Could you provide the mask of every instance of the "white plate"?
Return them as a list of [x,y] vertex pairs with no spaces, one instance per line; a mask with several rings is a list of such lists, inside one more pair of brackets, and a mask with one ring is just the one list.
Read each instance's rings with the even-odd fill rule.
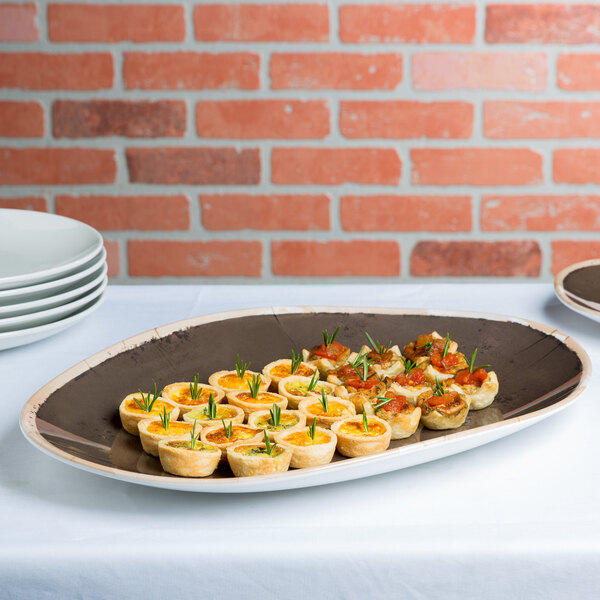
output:
[[0,209],[0,290],[36,284],[55,279],[61,275],[71,273],[95,256],[102,245],[102,237],[95,229],[76,220],[48,213],[13,209]]
[[104,264],[106,257],[106,249],[102,247],[99,253],[90,260],[81,266],[80,269],[68,276],[35,285],[6,290],[0,290],[0,306],[10,305],[22,302],[27,302],[45,298],[78,287],[83,279],[98,273]]
[[598,293],[600,286],[600,259],[591,259],[568,266],[557,274],[554,285],[556,295],[563,304],[572,310],[595,321],[600,322],[600,298]]
[[66,318],[44,325],[27,329],[22,329],[17,331],[0,333],[0,350],[4,350],[24,345],[47,338],[64,330],[72,326],[97,309],[102,303],[107,292],[103,292],[99,297],[87,304],[78,312]]
[[99,286],[98,286],[81,298],[50,309],[28,314],[12,317],[0,318],[0,333],[12,332],[48,324],[67,317],[77,312],[80,308],[96,298],[104,292],[107,284],[107,278],[105,275]]
[[75,300],[82,297],[101,284],[105,279],[107,272],[107,266],[105,262],[100,265],[100,270],[93,273],[65,292],[29,302],[0,306],[0,318],[4,318],[10,316],[26,315],[56,307],[63,305],[70,301]]

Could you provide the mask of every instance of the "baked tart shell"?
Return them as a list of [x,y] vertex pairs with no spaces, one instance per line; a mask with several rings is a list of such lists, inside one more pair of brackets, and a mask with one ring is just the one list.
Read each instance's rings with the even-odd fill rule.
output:
[[159,458],[163,469],[167,472],[176,475],[186,477],[205,477],[211,475],[217,467],[220,461],[222,452],[214,445],[215,451],[208,451],[204,450],[196,451],[174,447],[169,445],[169,440],[164,440],[158,443]]
[[254,443],[250,444],[244,443],[228,447],[227,450],[227,459],[233,473],[236,477],[241,477],[263,475],[286,472],[289,469],[292,453],[291,449],[282,446],[283,452],[277,456],[271,457],[266,455],[252,456],[245,455],[236,451],[239,447],[262,445]]
[[356,457],[374,454],[385,451],[389,446],[391,439],[391,427],[386,421],[375,416],[369,416],[369,423],[375,421],[384,427],[385,432],[379,435],[370,437],[348,434],[339,430],[344,424],[351,421],[362,424],[362,417],[351,417],[335,422],[331,429],[337,436],[337,451],[344,456],[351,457]]

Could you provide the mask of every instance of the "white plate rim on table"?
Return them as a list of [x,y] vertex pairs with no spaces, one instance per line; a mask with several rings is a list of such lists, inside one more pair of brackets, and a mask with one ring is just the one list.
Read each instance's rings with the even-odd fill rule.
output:
[[[300,488],[345,481],[405,468],[461,452],[503,437],[529,426],[566,408],[586,389],[591,373],[591,362],[585,350],[569,336],[547,325],[521,318],[485,313],[415,309],[393,309],[366,307],[310,307],[296,306],[238,310],[195,317],[153,329],[126,339],[99,352],[72,367],[45,385],[30,398],[21,412],[20,423],[23,434],[38,449],[62,462],[86,471],[122,481],[166,489],[212,493],[248,493]],[[240,478],[195,479],[149,475],[93,462],[62,450],[45,439],[37,427],[36,413],[52,393],[87,371],[125,351],[198,325],[247,316],[313,313],[363,313],[396,315],[473,318],[516,323],[528,327],[555,338],[576,354],[581,363],[581,377],[575,388],[564,397],[552,405],[494,423],[387,450],[383,453],[331,463],[320,467],[301,469],[279,474]]]
[[[2,243],[7,244],[11,251],[18,251],[5,264],[12,265],[11,272],[16,271],[14,274],[0,275],[0,290],[16,288],[41,283],[72,272],[95,256],[103,244],[102,236],[93,228],[79,221],[51,213],[14,209],[0,209],[0,227],[4,219],[9,222],[0,242],[0,252],[2,252]],[[61,242],[52,248],[36,237],[40,235],[40,230],[49,235],[56,235]],[[66,227],[74,234],[70,240],[65,234]],[[50,256],[52,249],[56,253],[55,257]],[[35,231],[36,236],[32,236],[31,231]],[[20,266],[18,260],[22,261]]]
[[582,315],[600,323],[600,310],[596,310],[590,306],[585,306],[573,300],[564,286],[564,282],[567,276],[573,272],[587,267],[600,266],[600,259],[592,259],[572,264],[561,270],[556,276],[554,282],[554,287],[555,293],[559,300],[568,308]]

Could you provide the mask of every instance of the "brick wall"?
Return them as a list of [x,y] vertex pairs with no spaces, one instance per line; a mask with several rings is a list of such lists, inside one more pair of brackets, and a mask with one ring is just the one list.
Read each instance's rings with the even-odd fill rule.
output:
[[133,282],[172,281],[180,277],[212,282],[383,281],[486,277],[548,280],[565,264],[600,255],[600,11],[599,3],[387,2],[340,0],[301,2],[193,2],[151,3],[138,1],[0,3],[0,206],[47,210],[87,221],[105,234],[114,281]]

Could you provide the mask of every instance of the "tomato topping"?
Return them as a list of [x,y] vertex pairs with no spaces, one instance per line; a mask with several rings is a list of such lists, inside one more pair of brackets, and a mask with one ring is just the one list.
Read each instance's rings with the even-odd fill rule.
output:
[[455,377],[455,380],[458,385],[474,385],[480,387],[487,380],[488,376],[487,372],[482,368],[478,368],[472,374],[468,369],[464,369],[458,372]]
[[375,376],[369,376],[366,381],[364,381],[358,377],[355,377],[346,379],[345,384],[349,386],[353,387],[357,389],[370,389],[377,385],[381,381]]
[[311,354],[334,361],[338,360],[340,356],[348,349],[338,342],[335,341],[327,345],[323,344],[316,346],[311,349]]
[[350,365],[345,365],[337,369],[335,373],[339,379],[344,380],[352,377],[356,377],[356,370]]
[[402,412],[407,410],[410,406],[405,396],[393,394],[393,392],[387,392],[386,397],[394,398],[381,407],[384,410],[391,412]]
[[449,353],[444,357],[442,357],[442,352],[436,352],[431,355],[431,364],[439,370],[447,370],[455,366],[459,363],[460,358],[457,354],[453,354]]
[[432,396],[427,399],[427,403],[432,407],[453,404],[451,403],[455,402],[460,399],[458,393],[454,391],[449,391],[440,396]]
[[414,386],[423,384],[425,381],[425,374],[421,369],[417,368],[413,368],[408,374],[401,374],[397,376],[395,380],[399,385],[404,386]]

